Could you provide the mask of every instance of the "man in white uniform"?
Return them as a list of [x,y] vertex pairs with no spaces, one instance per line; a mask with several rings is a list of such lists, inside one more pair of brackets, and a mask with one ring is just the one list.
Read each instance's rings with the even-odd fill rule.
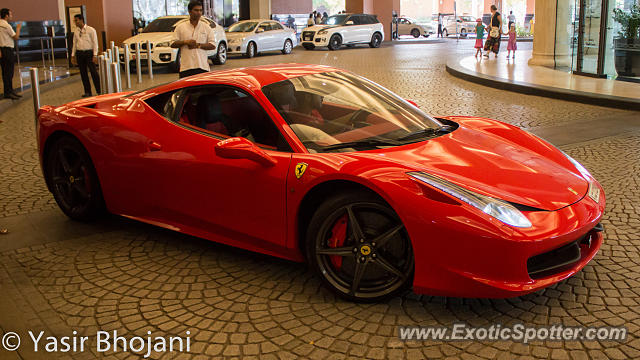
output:
[[17,24],[15,32],[8,22],[12,20],[12,13],[10,9],[2,8],[0,12],[0,65],[2,70],[2,74],[4,90],[4,98],[16,100],[21,97],[13,90],[12,80],[14,73],[14,65],[15,61],[14,48],[14,40],[18,40],[22,25],[21,23]]
[[203,13],[203,7],[201,1],[193,0],[189,2],[188,7],[190,18],[188,22],[184,22],[175,27],[174,34],[175,41],[171,45],[172,48],[180,48],[180,70],[179,77],[181,78],[210,71],[210,67],[208,62],[207,51],[215,49],[215,41],[213,29],[206,23],[200,20]]
[[91,91],[91,85],[88,74],[88,69],[91,75],[97,94],[100,94],[100,81],[96,66],[98,51],[98,41],[97,34],[94,28],[89,26],[84,23],[84,17],[80,14],[74,15],[74,22],[77,28],[74,32],[72,54],[72,64],[78,64],[84,89],[84,97],[92,96]]

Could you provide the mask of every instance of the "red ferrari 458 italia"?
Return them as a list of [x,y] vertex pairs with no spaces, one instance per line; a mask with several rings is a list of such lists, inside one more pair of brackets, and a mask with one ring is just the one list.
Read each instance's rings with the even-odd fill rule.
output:
[[379,301],[412,286],[416,293],[468,297],[513,297],[536,291],[574,275],[594,257],[603,240],[600,222],[606,202],[601,186],[582,165],[550,144],[514,126],[484,118],[460,116],[433,118],[388,90],[357,75],[334,68],[315,65],[285,64],[210,72],[138,92],[103,95],[56,107],[44,106],[39,110],[38,131],[41,164],[47,185],[61,209],[73,219],[89,220],[106,211],[202,238],[291,260],[307,262],[326,286],[343,297],[359,301]]

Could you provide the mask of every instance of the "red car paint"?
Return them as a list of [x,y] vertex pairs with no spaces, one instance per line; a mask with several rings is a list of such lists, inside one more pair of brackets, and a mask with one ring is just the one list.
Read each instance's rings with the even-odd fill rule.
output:
[[[572,276],[594,257],[602,242],[602,232],[594,232],[590,246],[582,245],[581,259],[562,272],[534,281],[527,273],[527,259],[579,239],[592,230],[602,217],[605,205],[604,191],[598,203],[587,196],[588,182],[562,153],[547,143],[513,126],[493,120],[473,117],[448,117],[460,127],[448,134],[425,141],[386,149],[341,153],[309,153],[291,129],[261,92],[263,85],[302,75],[341,70],[317,65],[284,64],[219,71],[188,78],[131,95],[113,94],[80,100],[58,107],[45,106],[40,111],[38,131],[41,160],[49,137],[56,132],[66,132],[78,138],[89,152],[98,174],[107,208],[110,212],[207,239],[295,261],[303,261],[298,230],[298,219],[303,199],[314,187],[332,180],[350,181],[366,186],[384,198],[402,220],[412,241],[415,260],[414,292],[440,295],[474,297],[512,297],[538,290]],[[243,159],[217,157],[217,151],[234,151],[220,148],[221,139],[201,133],[161,117],[142,100],[173,89],[204,84],[223,84],[240,88],[254,97],[272,119],[292,149],[291,154],[262,148],[269,158],[269,164]],[[535,208],[542,211],[522,211],[534,226],[527,228],[512,227],[407,175],[411,171],[427,172],[479,193]],[[305,174],[298,178],[293,169],[301,162],[308,164]]]

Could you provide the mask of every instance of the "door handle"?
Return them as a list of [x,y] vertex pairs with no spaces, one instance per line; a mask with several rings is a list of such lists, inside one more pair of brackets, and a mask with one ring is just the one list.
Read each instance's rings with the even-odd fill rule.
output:
[[149,151],[160,151],[162,148],[161,144],[158,143],[154,141],[149,141],[148,143],[148,147]]

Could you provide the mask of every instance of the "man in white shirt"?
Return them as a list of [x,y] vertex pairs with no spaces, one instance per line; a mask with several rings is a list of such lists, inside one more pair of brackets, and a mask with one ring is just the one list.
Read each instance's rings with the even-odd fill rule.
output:
[[181,23],[174,29],[174,38],[176,39],[171,45],[172,48],[180,48],[180,70],[179,77],[181,78],[210,71],[210,67],[208,62],[207,51],[215,49],[215,41],[213,29],[206,23],[200,20],[203,13],[203,7],[201,1],[193,0],[188,3],[188,9],[190,17],[189,21]]
[[91,91],[91,85],[87,71],[90,71],[97,94],[100,94],[100,79],[96,67],[98,51],[98,43],[97,34],[94,28],[85,24],[83,16],[77,13],[74,17],[74,22],[77,28],[74,34],[72,52],[72,63],[78,65],[80,72],[84,89],[83,97],[87,97],[92,96]]
[[12,20],[12,10],[3,7],[0,11],[0,65],[2,70],[2,74],[4,90],[4,98],[16,100],[21,97],[13,90],[12,80],[14,73],[14,65],[15,61],[14,48],[14,41],[19,39],[22,24],[18,22],[15,32],[8,22]]

